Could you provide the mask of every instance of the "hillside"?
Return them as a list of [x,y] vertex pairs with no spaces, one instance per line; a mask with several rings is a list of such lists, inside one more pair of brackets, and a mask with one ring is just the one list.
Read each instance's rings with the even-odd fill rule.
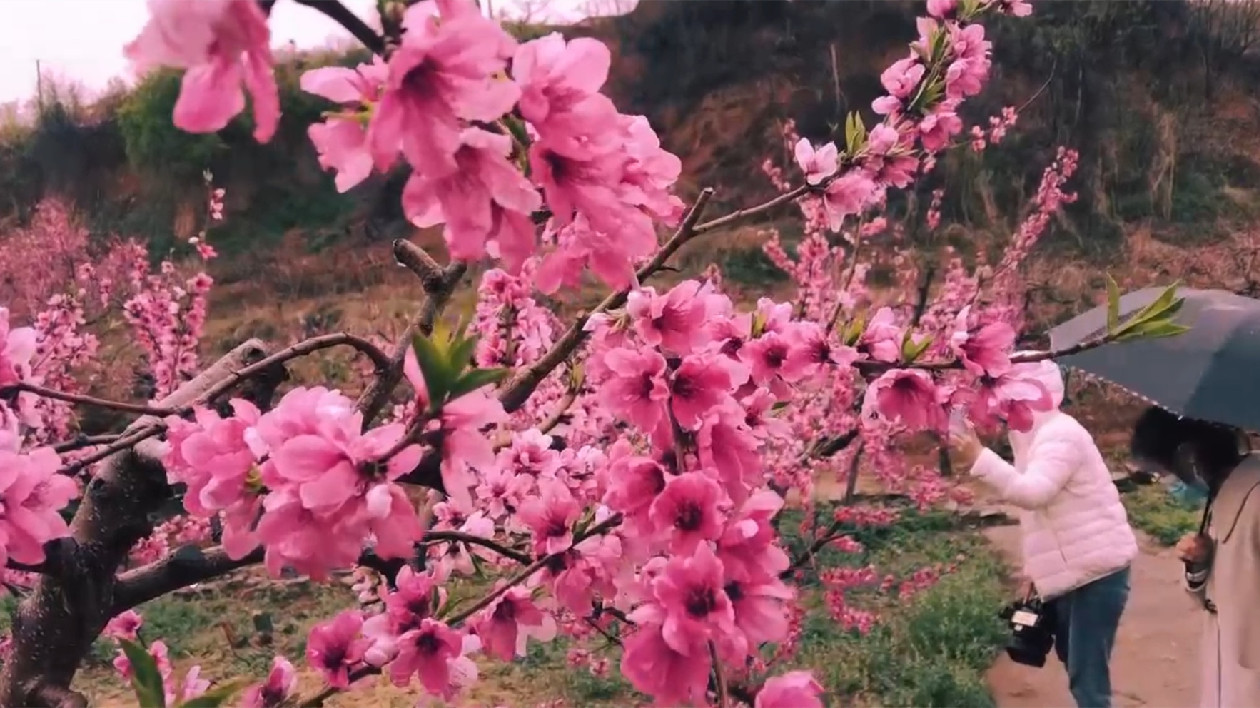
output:
[[[980,122],[1009,105],[1024,105],[1019,123],[1005,141],[981,154],[955,149],[920,193],[897,198],[889,212],[926,251],[941,245],[923,240],[922,213],[932,188],[945,187],[942,233],[952,245],[996,249],[1010,235],[1041,171],[1059,144],[1080,149],[1079,200],[1056,226],[1041,269],[1078,281],[1065,289],[1048,281],[1043,297],[1056,311],[1088,296],[1101,267],[1119,267],[1131,285],[1162,275],[1139,261],[1181,264],[1167,276],[1224,277],[1226,261],[1237,290],[1252,287],[1243,277],[1260,182],[1260,106],[1252,96],[1260,68],[1249,52],[1251,36],[1240,31],[1255,3],[1095,0],[1071,3],[1042,3],[1035,21],[991,24],[997,78],[965,115]],[[45,87],[35,126],[6,125],[0,136],[0,225],[22,223],[42,196],[58,195],[75,202],[95,233],[137,235],[153,243],[155,254],[190,235],[204,206],[203,169],[227,190],[228,221],[214,236],[225,255],[212,272],[222,286],[212,307],[212,347],[238,336],[335,327],[340,320],[368,321],[384,334],[410,293],[396,293],[385,241],[413,234],[397,208],[402,175],[376,178],[347,195],[339,195],[317,163],[304,129],[327,106],[296,88],[300,72],[315,65],[358,62],[358,56],[326,52],[288,56],[279,70],[285,116],[275,140],[267,146],[253,146],[246,115],[215,136],[186,136],[169,125],[178,76],[157,73],[132,91],[113,91],[88,105],[56,84]],[[616,59],[607,90],[625,110],[647,114],[667,147],[684,159],[683,196],[714,185],[719,207],[745,204],[772,191],[758,166],[767,158],[786,161],[779,130],[789,118],[811,139],[828,139],[849,111],[858,110],[871,122],[869,103],[880,91],[879,72],[904,52],[922,3],[879,0],[816,2],[721,0],[700,3],[646,1],[627,15],[560,28],[565,34],[598,36],[612,47]],[[734,279],[753,289],[772,287],[778,276],[760,253],[758,230],[710,236],[682,258],[686,266],[702,267],[716,257]],[[777,224],[789,242],[800,229],[787,220]],[[536,36],[550,28],[521,25],[521,36]]]

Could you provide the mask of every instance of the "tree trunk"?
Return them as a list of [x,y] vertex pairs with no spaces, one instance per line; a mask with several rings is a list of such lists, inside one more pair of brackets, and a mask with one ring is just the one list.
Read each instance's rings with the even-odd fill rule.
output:
[[[13,615],[11,650],[0,674],[0,706],[44,706],[62,708],[87,705],[84,697],[69,690],[76,671],[111,614],[117,572],[135,543],[154,531],[150,516],[171,495],[160,460],[161,442],[153,437],[105,460],[88,486],[71,524],[71,537],[49,545],[48,574],[42,575]],[[208,369],[159,402],[161,407],[180,408],[197,402],[205,392],[240,369],[266,356],[261,341],[251,339],[235,348]],[[130,431],[157,422],[154,417],[144,417],[131,424]]]

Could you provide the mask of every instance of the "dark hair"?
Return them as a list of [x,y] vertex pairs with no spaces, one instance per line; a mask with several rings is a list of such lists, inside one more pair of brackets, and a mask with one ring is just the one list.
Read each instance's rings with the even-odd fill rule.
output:
[[1178,449],[1187,444],[1192,445],[1200,462],[1213,474],[1228,472],[1240,462],[1243,456],[1239,449],[1242,437],[1238,429],[1220,424],[1180,417],[1156,406],[1151,406],[1140,416],[1134,428],[1131,441],[1131,453],[1136,457],[1154,462],[1168,469],[1173,469]]

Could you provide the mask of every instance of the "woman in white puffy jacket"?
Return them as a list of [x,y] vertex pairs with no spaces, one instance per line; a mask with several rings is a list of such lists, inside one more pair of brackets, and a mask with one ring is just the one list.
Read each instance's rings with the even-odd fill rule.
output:
[[1050,361],[1017,365],[1044,385],[1055,403],[1052,410],[1035,414],[1032,428],[1026,432],[1009,431],[1014,465],[983,446],[969,427],[951,433],[955,461],[970,468],[970,475],[996,492],[1005,501],[1021,509],[1024,573],[1038,596],[1052,605],[1056,615],[1056,653],[1067,669],[1072,694],[1078,708],[1109,708],[1111,701],[1109,661],[1119,622],[1129,595],[1130,566],[1138,552],[1136,539],[1108,468],[1091,435],[1078,421],[1057,409],[1063,404],[1064,383],[1059,367]]

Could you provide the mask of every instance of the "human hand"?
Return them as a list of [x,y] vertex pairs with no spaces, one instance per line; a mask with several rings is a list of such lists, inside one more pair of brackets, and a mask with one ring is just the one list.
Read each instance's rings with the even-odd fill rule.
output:
[[1207,563],[1210,558],[1213,545],[1211,539],[1204,535],[1196,533],[1188,533],[1175,545],[1175,550],[1179,558],[1185,563],[1201,566]]
[[951,458],[956,461],[963,467],[968,469],[974,465],[984,447],[975,432],[974,428],[967,424],[950,429],[949,437],[951,452]]
[[1033,598],[1036,594],[1035,586],[1032,580],[1026,577],[1021,583],[1017,597],[1022,602],[1027,602]]

